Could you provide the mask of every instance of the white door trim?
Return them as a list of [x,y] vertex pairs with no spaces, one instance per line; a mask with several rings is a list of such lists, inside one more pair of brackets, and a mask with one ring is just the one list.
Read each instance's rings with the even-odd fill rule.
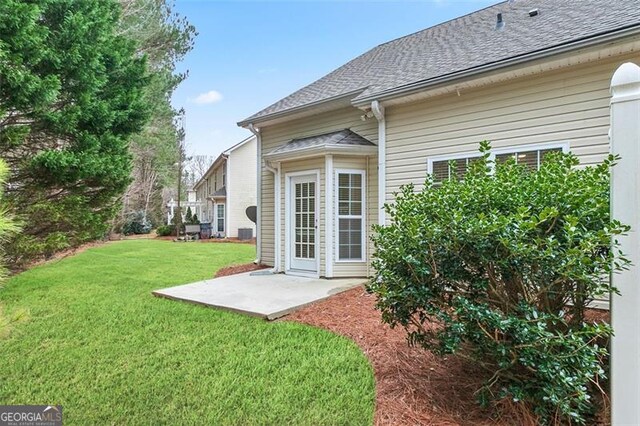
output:
[[[303,171],[289,172],[285,174],[285,274],[313,277],[317,279],[320,275],[320,239],[322,238],[319,227],[320,225],[320,219],[319,210],[321,202],[320,179],[320,169],[313,169]],[[316,194],[315,211],[316,223],[318,223],[318,228],[316,232],[315,244],[316,264],[316,272],[307,272],[291,270],[291,263],[290,259],[291,253],[291,188],[291,178],[298,176],[307,176],[315,176],[316,186]]]

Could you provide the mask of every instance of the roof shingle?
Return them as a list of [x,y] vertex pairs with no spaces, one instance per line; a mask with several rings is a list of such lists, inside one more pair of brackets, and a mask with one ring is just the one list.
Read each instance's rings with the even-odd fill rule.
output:
[[[247,122],[300,107],[356,92],[352,101],[378,94],[387,90],[495,63],[629,27],[640,25],[640,2],[636,0],[618,0],[614,1],[592,0],[516,0],[506,1],[418,32],[377,46],[318,80],[282,99],[243,121]],[[502,13],[505,24],[504,28],[496,30],[497,13]],[[528,12],[533,9],[538,9],[538,15],[531,17]]]
[[281,154],[306,149],[324,146],[324,147],[349,145],[368,146],[376,146],[372,142],[348,129],[338,131],[309,137],[294,139],[287,143],[271,151],[268,155]]

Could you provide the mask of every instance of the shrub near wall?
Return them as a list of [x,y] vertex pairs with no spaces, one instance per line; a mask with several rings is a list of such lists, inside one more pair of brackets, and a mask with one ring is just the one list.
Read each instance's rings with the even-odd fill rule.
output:
[[376,228],[374,261],[375,276],[368,287],[375,295],[385,323],[406,328],[409,341],[440,354],[460,353],[473,358],[477,366],[486,370],[489,378],[477,394],[482,404],[507,400],[522,404],[542,423],[587,423],[597,408],[593,398],[605,377],[607,345],[612,330],[608,324],[588,322],[584,313],[593,296],[610,292],[608,274],[627,267],[627,262],[611,240],[629,229],[609,217],[609,173],[615,158],[610,158],[601,165],[578,169],[578,159],[570,154],[549,154],[539,171],[533,172],[512,160],[494,165],[489,156],[490,145],[485,141],[481,146],[482,158],[471,165],[463,180],[448,180],[437,186],[429,176],[424,190],[416,193],[411,186],[403,187],[394,204],[385,206],[392,224]]

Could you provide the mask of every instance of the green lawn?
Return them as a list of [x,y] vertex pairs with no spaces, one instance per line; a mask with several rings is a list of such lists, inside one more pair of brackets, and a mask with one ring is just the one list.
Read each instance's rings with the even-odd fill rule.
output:
[[35,268],[11,279],[0,292],[0,300],[8,314],[27,309],[27,318],[14,326],[8,338],[0,341],[0,404],[62,404],[66,424],[305,424],[313,425],[371,424],[373,419],[374,381],[371,368],[363,354],[351,341],[322,330],[287,322],[270,323],[257,319],[195,305],[152,297],[151,290],[212,277],[215,270],[226,265],[252,261],[255,247],[242,244],[178,244],[166,241],[133,240],[108,244],[60,261]]

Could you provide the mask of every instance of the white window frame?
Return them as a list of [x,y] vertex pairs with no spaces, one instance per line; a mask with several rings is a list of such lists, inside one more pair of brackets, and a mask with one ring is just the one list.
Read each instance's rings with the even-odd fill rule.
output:
[[[226,227],[227,223],[226,218],[226,203],[216,203],[215,206],[215,232],[218,233],[224,233],[226,236]],[[218,221],[222,218],[223,224],[223,229],[221,232],[219,229],[219,225]],[[219,207],[222,206],[223,208],[223,215],[220,219],[219,212]]]
[[[335,263],[361,263],[366,262],[367,256],[366,233],[367,208],[366,199],[366,171],[362,169],[335,169],[334,175],[334,249]],[[357,174],[361,175],[362,188],[361,193],[361,198],[362,208],[360,216],[348,215],[339,215],[339,174]],[[339,218],[348,219],[361,219],[361,259],[340,259],[340,246],[339,223]]]
[[[310,170],[305,170],[285,173],[285,201],[284,205],[285,211],[285,215],[284,219],[285,225],[284,235],[285,239],[284,255],[285,273],[291,275],[317,278],[320,277],[321,262],[320,241],[322,237],[320,225],[320,206],[323,195],[321,192],[321,174],[320,169],[312,169]],[[316,271],[310,272],[299,271],[291,268],[291,227],[293,219],[291,201],[291,178],[297,176],[304,176],[306,175],[315,175],[317,192],[316,204],[316,219],[318,223],[318,227],[315,240],[316,266]],[[281,252],[277,252],[274,256],[281,256]],[[277,234],[275,238],[281,238]],[[280,181],[275,184],[280,185]]]
[[[496,155],[509,154],[514,154],[518,152],[535,151],[539,151],[551,149],[562,149],[562,153],[568,153],[570,150],[570,145],[568,141],[561,142],[557,142],[511,146],[503,148],[492,149],[489,154],[489,158],[491,161],[495,161]],[[437,162],[462,159],[465,158],[479,158],[482,154],[478,151],[473,152],[468,152],[452,154],[446,154],[437,156],[429,157],[427,161],[427,172],[432,175],[433,172],[433,163]]]

